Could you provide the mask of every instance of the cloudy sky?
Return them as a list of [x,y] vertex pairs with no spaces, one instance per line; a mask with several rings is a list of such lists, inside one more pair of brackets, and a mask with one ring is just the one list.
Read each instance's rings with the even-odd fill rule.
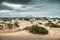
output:
[[1,0],[0,3],[0,17],[60,17],[60,0]]

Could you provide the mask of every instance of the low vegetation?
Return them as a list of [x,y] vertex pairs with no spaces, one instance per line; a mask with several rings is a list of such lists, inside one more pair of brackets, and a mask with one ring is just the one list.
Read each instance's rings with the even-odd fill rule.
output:
[[53,28],[60,28],[60,25],[55,24],[51,24],[50,27]]
[[11,30],[13,28],[13,24],[7,23],[6,25],[9,30]]
[[24,29],[29,30],[30,33],[37,34],[48,34],[48,30],[44,28],[37,25],[32,25],[31,27],[27,27]]
[[24,18],[24,20],[29,21],[31,19],[27,18]]
[[[60,25],[59,24],[60,24],[60,18],[46,18],[46,17],[41,17],[41,18],[25,18],[23,17],[23,18],[20,18],[20,17],[17,18],[16,17],[14,18],[13,16],[12,18],[0,18],[0,30],[7,28],[8,29],[11,30],[11,29],[14,29],[17,28],[17,31],[20,26],[19,24],[19,20],[26,21],[27,23],[28,21],[31,22],[31,24],[34,24],[35,21],[42,21],[38,23],[39,25],[44,25],[45,24],[46,27],[50,27],[50,28],[60,28]],[[49,33],[48,30],[42,27],[39,26],[37,25],[32,25],[33,26],[27,27],[22,30],[28,30],[30,33],[34,33],[34,34],[48,34]],[[48,21],[48,23],[47,22],[46,23],[43,22]],[[16,19],[18,19],[17,21]],[[58,21],[57,23],[56,21]],[[14,21],[14,22],[13,21]],[[56,22],[56,23],[55,22]],[[55,23],[55,24],[54,24]],[[28,24],[27,24],[28,25]],[[20,29],[19,30],[20,30]]]
[[60,23],[60,21],[56,22],[59,23]]
[[39,22],[40,25],[43,23]]
[[3,25],[0,25],[0,30],[3,29]]
[[60,25],[59,25],[52,23],[46,23],[45,25],[50,27],[51,28],[60,28]]
[[14,23],[15,27],[21,27],[17,24],[19,24],[17,21]]

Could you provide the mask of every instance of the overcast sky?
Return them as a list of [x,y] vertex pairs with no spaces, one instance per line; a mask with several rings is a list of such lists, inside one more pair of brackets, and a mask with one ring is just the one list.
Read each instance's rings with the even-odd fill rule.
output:
[[60,17],[60,0],[1,0],[0,3],[0,17]]

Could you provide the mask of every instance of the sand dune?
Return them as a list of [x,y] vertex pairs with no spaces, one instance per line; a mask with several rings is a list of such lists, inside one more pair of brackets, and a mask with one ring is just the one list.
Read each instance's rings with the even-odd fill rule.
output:
[[[32,21],[20,20],[15,20],[19,22],[19,26],[21,27],[10,30],[13,32],[8,32],[7,30],[7,33],[0,33],[0,40],[60,40],[60,28],[55,28],[45,27],[45,25],[44,24],[48,22],[48,21],[45,20],[43,23],[43,20],[37,20],[33,21],[33,23],[30,22]],[[25,30],[23,31],[15,31],[18,29],[24,29],[25,27],[34,25],[37,24],[40,26],[44,27],[45,28],[49,31],[49,33],[45,35],[41,35],[29,33],[29,32]],[[13,24],[14,22],[14,20],[10,22]],[[51,20],[54,24],[55,23],[58,21],[55,22]],[[42,25],[38,24],[41,22],[42,24]],[[49,18],[49,20],[50,20],[50,19]]]
[[32,34],[26,31],[22,31],[10,33],[0,34],[0,40],[60,40],[60,32],[59,31],[60,29],[56,30],[58,29],[49,29],[50,33],[46,35],[42,35]]

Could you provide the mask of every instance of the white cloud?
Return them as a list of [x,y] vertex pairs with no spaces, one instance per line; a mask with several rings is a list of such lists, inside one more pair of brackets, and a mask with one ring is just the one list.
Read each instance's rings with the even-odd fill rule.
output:
[[9,7],[14,9],[18,9],[22,7],[24,5],[19,4],[15,4],[6,2],[3,2],[2,4]]
[[0,10],[0,13],[5,13],[12,12],[14,11],[8,10]]

